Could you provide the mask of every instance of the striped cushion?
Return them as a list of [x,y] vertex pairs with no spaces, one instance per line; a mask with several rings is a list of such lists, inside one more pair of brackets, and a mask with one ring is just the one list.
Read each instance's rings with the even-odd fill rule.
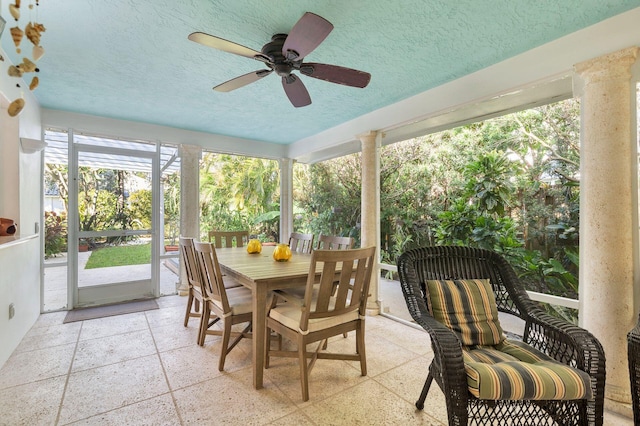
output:
[[471,394],[481,399],[496,400],[504,399],[515,400],[560,400],[591,399],[590,377],[587,373],[562,364],[524,343],[516,341],[504,340],[500,344],[493,346],[475,346],[463,348],[463,352],[468,388]]
[[488,279],[472,279],[468,280],[427,280],[429,310],[435,319],[442,323],[456,333],[464,346],[477,345],[495,345],[504,340],[504,335],[498,319],[498,312],[494,295]]

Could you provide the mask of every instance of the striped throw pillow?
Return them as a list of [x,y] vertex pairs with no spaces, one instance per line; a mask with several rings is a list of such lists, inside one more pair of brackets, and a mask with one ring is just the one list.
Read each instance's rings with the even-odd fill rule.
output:
[[499,322],[496,301],[488,279],[467,279],[463,280],[427,280],[429,310],[434,318],[456,333],[460,339],[463,346],[480,345],[487,346],[500,344],[505,338]]

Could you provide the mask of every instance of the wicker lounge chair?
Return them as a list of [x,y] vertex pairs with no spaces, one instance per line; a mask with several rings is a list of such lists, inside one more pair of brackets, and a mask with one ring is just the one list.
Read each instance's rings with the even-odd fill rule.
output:
[[634,424],[640,424],[640,316],[635,326],[627,335],[628,349],[628,360],[631,386],[632,406],[633,410]]
[[[445,394],[450,425],[466,425],[469,420],[477,424],[511,424],[515,425],[548,424],[577,425],[602,425],[605,375],[605,360],[602,346],[595,337],[585,330],[547,314],[528,296],[513,270],[501,256],[491,251],[466,247],[441,246],[415,249],[403,253],[398,260],[398,271],[405,300],[413,319],[430,334],[434,355],[424,387],[416,406],[421,410],[433,378]],[[555,361],[572,368],[567,370],[580,376],[584,387],[591,386],[583,396],[560,400],[555,398],[539,399],[528,395],[516,397],[484,399],[471,392],[473,386],[469,356],[473,348],[495,348],[491,346],[465,346],[463,351],[462,334],[457,334],[435,319],[428,308],[427,294],[434,285],[464,281],[487,281],[482,279],[488,279],[486,286],[488,293],[492,290],[497,310],[518,316],[525,321],[523,342],[512,342],[546,358],[555,365]],[[496,387],[510,387],[501,382]],[[434,306],[434,299],[431,295],[430,303]]]

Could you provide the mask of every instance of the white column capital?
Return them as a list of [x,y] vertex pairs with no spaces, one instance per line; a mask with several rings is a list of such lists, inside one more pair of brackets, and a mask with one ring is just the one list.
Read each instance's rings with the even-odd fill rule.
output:
[[290,158],[280,158],[278,160],[281,167],[287,167],[292,166],[295,162],[295,160]]
[[202,152],[202,147],[197,145],[180,145],[179,148],[179,155],[181,158],[188,157],[200,156]]
[[640,47],[634,46],[599,57],[588,60],[574,65],[574,71],[580,78],[584,85],[610,80],[621,79],[627,80],[631,78],[632,72],[632,67],[636,62],[640,51]]
[[377,131],[371,130],[357,135],[355,136],[363,143],[370,143],[375,141],[377,137],[379,132]]

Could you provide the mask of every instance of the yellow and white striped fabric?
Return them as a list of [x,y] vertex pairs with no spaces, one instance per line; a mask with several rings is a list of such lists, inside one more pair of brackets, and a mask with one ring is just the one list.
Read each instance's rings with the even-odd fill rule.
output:
[[591,399],[590,377],[587,373],[560,363],[522,342],[505,340],[496,346],[481,346],[463,347],[463,354],[468,387],[471,394],[481,399],[496,400],[506,399],[511,400],[562,400]]
[[497,345],[505,338],[499,322],[496,301],[488,279],[469,279],[465,280],[428,280],[427,283],[429,308],[434,318],[456,333],[464,346],[475,345]]

